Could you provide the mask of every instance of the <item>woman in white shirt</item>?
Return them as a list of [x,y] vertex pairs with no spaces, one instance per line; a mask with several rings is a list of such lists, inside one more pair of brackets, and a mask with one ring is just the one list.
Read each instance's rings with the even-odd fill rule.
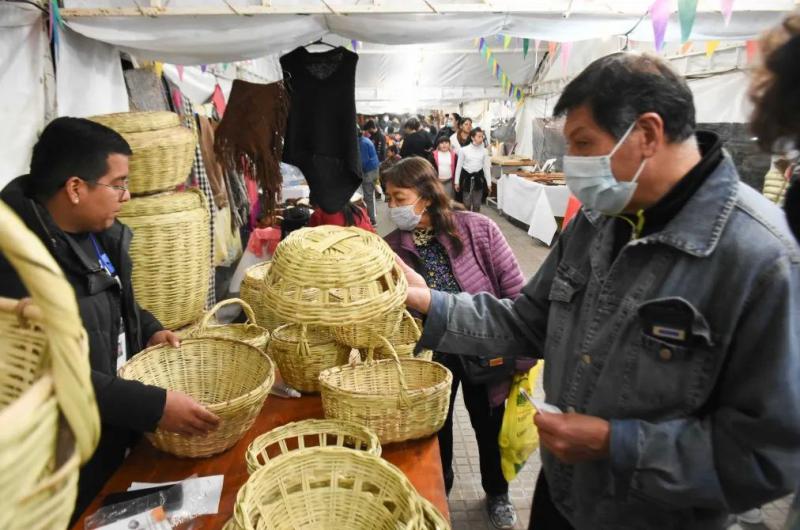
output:
[[467,209],[479,213],[485,189],[487,193],[491,190],[491,159],[488,149],[484,146],[485,135],[481,128],[474,128],[470,134],[471,143],[461,149],[458,153],[455,188],[456,192],[462,191],[463,202]]
[[455,195],[453,180],[456,174],[456,154],[451,148],[451,143],[449,137],[440,137],[436,143],[436,148],[433,152],[433,156],[439,180],[444,188],[448,198],[453,199]]
[[457,123],[458,130],[450,136],[451,149],[457,154],[464,147],[470,144],[470,141],[473,123],[470,117],[460,117]]

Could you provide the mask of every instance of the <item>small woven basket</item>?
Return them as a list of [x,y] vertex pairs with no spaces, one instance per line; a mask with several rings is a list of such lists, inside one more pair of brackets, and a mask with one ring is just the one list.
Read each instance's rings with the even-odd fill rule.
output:
[[265,278],[269,271],[271,263],[268,261],[251,266],[246,270],[241,284],[239,297],[250,305],[256,318],[257,324],[271,332],[287,322],[281,322],[264,301],[262,292],[264,285]]
[[249,446],[245,456],[249,473],[251,474],[272,460],[295,450],[311,447],[345,447],[366,452],[378,456],[382,455],[380,443],[376,435],[368,429],[355,423],[338,420],[318,420],[312,419],[286,424],[256,438]]
[[413,358],[397,358],[390,344],[386,342],[387,351],[394,354],[391,360],[372,361],[369,357],[366,363],[336,367],[326,370],[320,374],[322,400],[325,417],[350,421],[366,426],[375,432],[383,444],[425,437],[439,431],[444,423],[448,412],[452,378],[451,372],[439,363]]
[[333,330],[339,342],[352,347],[375,347],[381,343],[381,338],[391,336],[399,325],[407,288],[406,278],[395,261],[395,256],[387,244],[378,235],[353,227],[326,226],[306,228],[294,232],[277,246],[268,275],[265,276],[264,301],[279,318],[295,323],[320,325],[343,329]]
[[434,505],[430,501],[419,495],[418,500],[422,508],[423,514],[423,525],[421,528],[425,530],[451,530],[451,526],[449,523]]
[[330,529],[365,530],[418,530],[422,523],[422,512],[417,492],[399,469],[379,457],[359,451],[336,447],[321,447],[293,451],[280,458],[269,461],[264,467],[256,471],[239,491],[234,509],[235,525],[245,530],[297,530]]
[[331,338],[327,331],[314,326],[309,326],[297,324],[286,324],[273,331],[268,347],[267,352],[276,363],[283,379],[287,384],[303,392],[309,393],[320,392],[319,376],[322,371],[335,366],[346,364],[349,360],[350,348],[337,343]]
[[[198,325],[184,332],[185,338],[215,337],[241,341],[256,347],[265,352],[270,336],[269,331],[257,325],[254,313],[249,304],[240,299],[233,298],[221,301],[206,313]],[[211,320],[219,310],[229,305],[240,305],[247,318],[247,322],[243,324],[212,324]]]
[[202,457],[214,455],[231,447],[249,430],[260,411],[275,378],[275,370],[272,361],[259,349],[243,342],[218,338],[187,339],[177,348],[164,344],[150,348],[138,354],[120,369],[120,377],[188,394],[202,404],[211,412],[220,417],[220,424],[217,430],[205,436],[188,436],[157,430],[154,434],[145,434],[153,445],[163,451],[182,457]]
[[67,527],[77,494],[78,465],[92,456],[100,435],[100,421],[90,377],[88,345],[73,290],[60,268],[42,243],[6,205],[0,202],[0,250],[17,273],[32,298],[20,301],[0,297],[0,477],[0,529],[47,529]]
[[185,191],[168,193],[133,199],[123,204],[120,220],[131,228],[134,234],[130,252],[134,265],[132,279],[137,302],[155,316],[167,329],[176,329],[196,322],[203,316],[209,284],[210,262],[209,216],[204,196],[199,190],[190,189]]
[[90,117],[89,119],[95,122],[115,130],[120,134],[152,131],[176,127],[180,125],[180,118],[176,113],[165,111],[147,111],[143,112],[130,112],[101,115]]
[[[421,320],[414,317],[405,310],[400,325],[395,333],[389,339],[398,357],[414,357],[414,351],[419,340],[422,334],[423,325]],[[374,352],[374,360],[388,359],[392,358],[391,354],[383,348],[376,348]],[[424,350],[416,357],[431,360],[433,353],[429,350]]]

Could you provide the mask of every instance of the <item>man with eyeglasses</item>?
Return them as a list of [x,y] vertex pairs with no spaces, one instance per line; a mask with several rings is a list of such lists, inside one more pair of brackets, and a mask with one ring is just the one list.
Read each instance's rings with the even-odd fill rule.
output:
[[[116,219],[124,202],[130,200],[127,177],[131,147],[118,133],[102,125],[83,119],[64,117],[53,121],[45,128],[33,150],[29,174],[15,179],[0,192],[0,197],[44,243],[61,267],[75,291],[83,323],[88,335],[93,384],[102,422],[101,440],[93,457],[81,471],[75,518],[85,509],[124,458],[126,451],[138,433],[159,429],[190,435],[200,435],[216,429],[219,419],[187,395],[116,377],[117,370],[128,359],[146,347],[164,343],[180,346],[177,335],[163,328],[156,318],[136,303],[131,282],[132,265],[129,253],[132,231]],[[22,298],[28,294],[16,273],[0,255],[0,296]]]

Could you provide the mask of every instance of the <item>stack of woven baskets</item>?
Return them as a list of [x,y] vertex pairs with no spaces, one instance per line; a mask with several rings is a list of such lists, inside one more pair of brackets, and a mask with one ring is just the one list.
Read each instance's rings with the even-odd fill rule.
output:
[[227,530],[346,528],[350,530],[396,529],[419,530],[447,530],[449,525],[436,508],[420,496],[402,472],[393,465],[380,458],[381,447],[376,435],[366,427],[340,420],[308,420],[285,425],[259,437],[249,446],[246,455],[250,477],[238,493],[233,516],[226,526]]
[[136,112],[98,116],[90,118],[117,131],[127,140],[133,151],[129,172],[129,189],[133,198],[123,206],[119,219],[133,230],[134,236],[130,252],[134,263],[133,285],[137,301],[156,316],[166,328],[175,329],[195,322],[202,316],[209,285],[211,261],[209,217],[206,199],[199,190],[174,191],[176,187],[186,182],[191,170],[197,141],[194,132],[180,125],[179,115],[169,112]]
[[[419,327],[403,308],[408,284],[389,246],[377,235],[352,227],[324,226],[297,230],[278,245],[272,261],[265,273],[261,293],[261,301],[277,319],[289,322],[273,331],[268,350],[288,384],[306,392],[321,391],[325,417],[352,421],[372,429],[383,443],[419,438],[435,433],[442,427],[447,415],[452,374],[440,364],[412,356],[413,344],[419,337]],[[351,347],[366,352],[366,363],[346,364]],[[401,347],[405,356],[398,358],[397,347]]]
[[0,298],[0,477],[0,529],[57,529],[66,527],[73,511],[77,492],[79,465],[87,461],[93,453],[100,435],[99,417],[91,382],[87,342],[73,291],[57,264],[41,241],[0,201],[0,249],[19,275],[31,297],[22,301]]

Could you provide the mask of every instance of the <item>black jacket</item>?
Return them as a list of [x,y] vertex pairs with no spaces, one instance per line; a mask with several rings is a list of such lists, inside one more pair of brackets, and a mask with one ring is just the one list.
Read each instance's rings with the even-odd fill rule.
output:
[[383,162],[386,158],[387,150],[387,145],[385,135],[378,129],[370,137],[375,147],[379,162]]
[[400,154],[402,158],[406,158],[416,156],[422,157],[426,159],[430,159],[433,146],[429,134],[421,130],[420,130],[408,135],[404,139]]
[[[0,197],[44,243],[61,267],[75,292],[83,324],[88,334],[92,382],[96,395],[102,426],[100,443],[94,455],[81,471],[76,516],[81,513],[124,459],[125,453],[138,432],[154,430],[162,415],[166,397],[165,389],[116,378],[116,352],[119,321],[113,322],[111,305],[118,299],[125,326],[129,358],[143,349],[150,337],[164,328],[154,317],[135,302],[131,281],[132,263],[129,254],[132,232],[128,227],[118,222],[104,232],[95,235],[115,267],[123,286],[121,294],[116,281],[110,276],[68,236],[58,228],[45,208],[23,194],[20,177],[8,184],[0,193]],[[28,295],[11,265],[0,254],[0,295],[17,299]]]

